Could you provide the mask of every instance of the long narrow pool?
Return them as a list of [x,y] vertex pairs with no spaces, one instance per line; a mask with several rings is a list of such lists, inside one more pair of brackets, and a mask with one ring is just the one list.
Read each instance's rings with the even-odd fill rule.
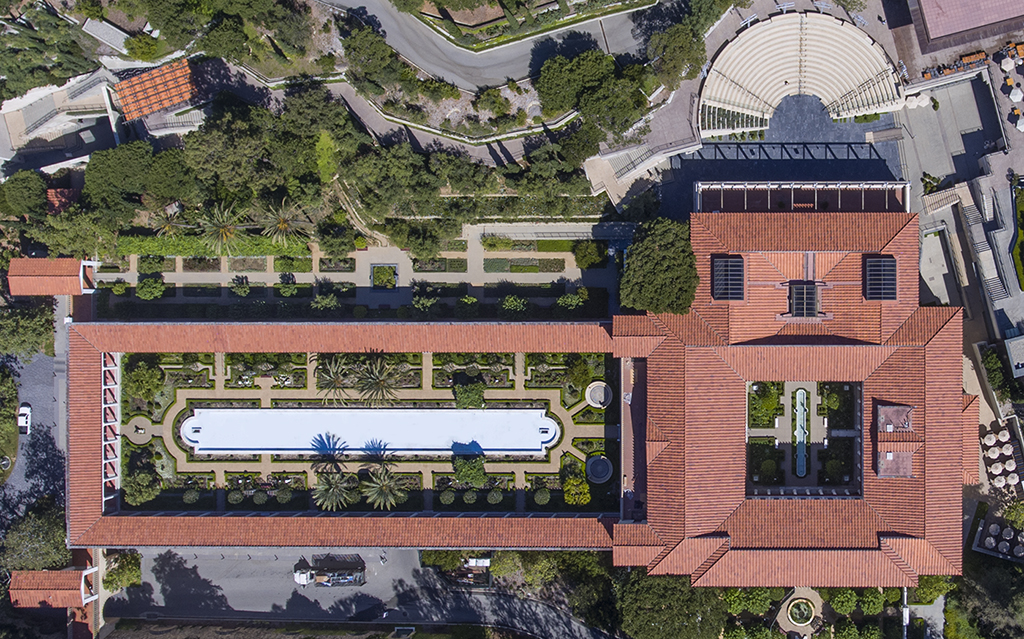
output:
[[263,454],[321,454],[342,448],[350,454],[370,453],[382,442],[394,454],[429,456],[448,454],[528,455],[541,456],[560,439],[560,426],[541,409],[376,409],[354,408],[290,409],[240,409],[196,408],[193,415],[185,419],[180,428],[181,437],[197,454],[240,455]]
[[796,470],[797,476],[801,478],[807,476],[807,455],[806,444],[808,432],[807,425],[808,418],[807,407],[807,402],[808,396],[807,391],[801,388],[796,391],[795,396],[795,406],[796,428],[795,436],[796,442],[795,450]]

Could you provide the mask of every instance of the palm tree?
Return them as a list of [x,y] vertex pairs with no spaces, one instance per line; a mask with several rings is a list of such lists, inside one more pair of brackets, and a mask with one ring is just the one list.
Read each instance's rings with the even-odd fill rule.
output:
[[150,219],[150,226],[157,231],[157,236],[169,236],[176,235],[184,225],[179,221],[177,212],[163,210],[155,214]]
[[395,391],[400,381],[400,374],[396,367],[392,365],[383,354],[372,354],[366,362],[354,369],[355,379],[355,388],[360,394],[363,400],[370,406],[382,406],[395,401],[396,397]]
[[364,467],[383,466],[391,466],[395,463],[392,459],[393,455],[392,451],[388,450],[388,444],[382,440],[372,439],[366,442],[363,447],[365,458]]
[[355,503],[359,500],[358,486],[359,488],[358,478],[353,474],[346,474],[338,472],[317,475],[317,484],[313,491],[313,500],[319,508],[329,511],[336,511]]
[[369,470],[368,478],[361,483],[361,491],[371,505],[375,508],[391,510],[406,493],[399,487],[399,478],[386,466],[381,466]]
[[271,238],[272,243],[285,246],[293,239],[308,239],[312,233],[312,225],[302,207],[290,206],[283,203],[279,208],[268,207],[258,215],[258,219],[263,235]]
[[316,435],[310,445],[316,454],[313,466],[316,472],[325,474],[332,473],[341,473],[344,468],[344,457],[348,448],[347,444],[331,432]]
[[203,240],[212,251],[218,254],[229,254],[236,249],[243,236],[244,228],[241,223],[242,215],[235,213],[233,205],[226,207],[217,205],[208,216],[200,221],[200,226]]
[[348,362],[344,355],[318,355],[316,371],[318,390],[322,396],[322,400],[324,404],[330,403],[334,405],[344,404],[347,397],[345,382],[348,375]]

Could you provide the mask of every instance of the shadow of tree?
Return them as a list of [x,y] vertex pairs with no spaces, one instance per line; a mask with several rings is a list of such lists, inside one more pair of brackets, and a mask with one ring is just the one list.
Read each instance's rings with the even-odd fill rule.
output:
[[157,607],[154,600],[154,588],[152,584],[144,582],[140,585],[131,587],[109,598],[104,607],[104,615],[109,617],[130,616],[138,616]]
[[185,559],[171,550],[167,550],[155,558],[152,572],[159,585],[165,608],[196,611],[223,611],[230,610],[227,599],[222,592],[222,588],[211,581],[200,576],[196,566],[188,566]]
[[531,78],[539,75],[544,62],[553,57],[560,55],[568,58],[572,58],[588,50],[600,49],[599,43],[592,34],[576,31],[570,31],[560,35],[558,39],[549,37],[536,41],[531,51],[530,72]]
[[630,18],[633,23],[632,34],[635,40],[641,43],[638,49],[642,52],[646,52],[651,36],[655,33],[663,32],[672,26],[681,22],[689,13],[686,3],[676,2],[674,3],[659,3],[649,9],[633,13]]
[[241,71],[234,70],[220,58],[211,58],[194,67],[192,76],[197,90],[197,96],[194,102],[199,104],[213,100],[221,92],[229,92],[246,102],[250,104],[269,108],[272,103],[272,96],[270,90],[265,87],[259,86]]

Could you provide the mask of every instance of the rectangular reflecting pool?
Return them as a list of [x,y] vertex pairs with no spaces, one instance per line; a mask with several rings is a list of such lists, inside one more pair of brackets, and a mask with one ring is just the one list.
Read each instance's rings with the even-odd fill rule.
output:
[[430,409],[342,408],[260,409],[199,408],[179,426],[181,437],[197,454],[240,455],[265,454],[326,454],[346,452],[350,454],[373,454],[382,443],[388,451],[400,455],[434,456],[447,454],[542,455],[560,439],[560,428],[557,422],[546,416],[545,409]]

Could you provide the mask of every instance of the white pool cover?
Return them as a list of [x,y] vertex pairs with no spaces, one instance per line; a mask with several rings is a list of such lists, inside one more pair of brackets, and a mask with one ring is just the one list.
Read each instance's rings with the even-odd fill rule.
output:
[[560,429],[557,423],[546,416],[544,409],[376,409],[354,408],[292,409],[237,409],[197,408],[192,416],[184,420],[180,428],[181,438],[199,454],[321,454],[342,448],[353,454],[372,452],[376,441],[385,444],[388,451],[401,455],[485,454],[490,455],[544,455],[547,448],[559,440]]

